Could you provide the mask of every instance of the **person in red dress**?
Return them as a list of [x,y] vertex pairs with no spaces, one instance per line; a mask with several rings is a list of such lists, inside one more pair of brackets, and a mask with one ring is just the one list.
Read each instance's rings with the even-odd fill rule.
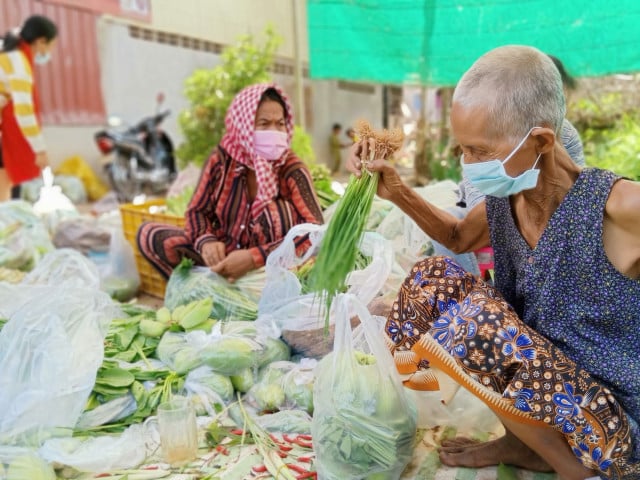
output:
[[45,143],[41,130],[41,123],[39,117],[39,102],[33,72],[34,64],[42,65],[48,62],[58,33],[56,25],[48,18],[40,15],[33,15],[27,19],[17,35],[10,31],[4,38],[0,58],[0,101],[1,119],[0,128],[1,136],[0,179],[0,202],[10,198],[11,187],[40,176],[40,170],[49,164]]

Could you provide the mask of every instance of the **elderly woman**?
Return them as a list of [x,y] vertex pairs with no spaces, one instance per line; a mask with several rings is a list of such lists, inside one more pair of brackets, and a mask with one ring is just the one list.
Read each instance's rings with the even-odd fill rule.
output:
[[[192,258],[197,265],[206,265],[230,281],[234,281],[250,271],[264,265],[267,255],[280,244],[292,226],[303,223],[323,223],[322,214],[308,168],[290,149],[293,126],[292,112],[288,100],[280,88],[273,84],[257,84],[245,88],[235,96],[225,118],[226,131],[219,145],[203,168],[199,182],[186,212],[186,227],[184,231],[174,227],[153,223],[144,223],[139,230],[137,240],[142,255],[166,278],[184,257]],[[301,247],[305,239],[299,239]]]
[[[416,263],[403,284],[386,322],[386,335],[400,373],[407,375],[407,387],[443,390],[451,380],[479,396],[498,416],[507,430],[504,437],[485,444],[459,438],[442,445],[439,456],[444,464],[475,467],[504,463],[541,471],[556,471],[562,479],[608,478],[617,479],[640,478],[640,359],[640,185],[603,170],[579,168],[557,140],[566,110],[559,72],[547,55],[531,47],[508,46],[494,49],[478,59],[459,82],[453,97],[450,126],[463,151],[463,173],[487,198],[460,220],[428,203],[406,186],[393,168],[380,158],[366,167],[381,174],[377,194],[395,203],[431,237],[458,253],[491,245],[495,252],[495,288],[463,270],[448,257],[431,257]],[[347,167],[359,176],[368,145],[354,147]]]

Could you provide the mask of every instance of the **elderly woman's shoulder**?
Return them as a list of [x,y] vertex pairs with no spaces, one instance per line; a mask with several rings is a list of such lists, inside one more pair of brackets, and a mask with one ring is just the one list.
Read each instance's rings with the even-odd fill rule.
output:
[[640,183],[626,179],[621,179],[612,186],[606,206],[607,213],[611,216],[630,216],[640,220]]

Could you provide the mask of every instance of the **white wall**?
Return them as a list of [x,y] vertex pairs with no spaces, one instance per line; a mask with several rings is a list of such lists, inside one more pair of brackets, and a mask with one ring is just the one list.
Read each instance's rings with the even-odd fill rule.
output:
[[188,103],[183,94],[185,80],[198,68],[212,68],[220,62],[219,55],[139,39],[130,37],[127,25],[103,19],[98,26],[101,66],[102,88],[107,115],[116,115],[132,125],[145,116],[155,113],[157,93],[163,92],[165,96],[163,107],[171,109],[171,114],[162,125],[177,146],[183,140],[178,123],[178,113],[188,107]]
[[97,125],[95,126],[43,126],[43,132],[47,145],[47,150],[50,162],[54,169],[67,158],[74,156],[80,156],[88,163],[99,173],[100,167],[99,167],[101,155],[94,141],[94,133],[103,127]]
[[[330,165],[329,148],[328,140],[334,123],[340,123],[343,127],[342,138],[345,142],[348,140],[345,134],[346,129],[350,126],[354,126],[356,121],[360,119],[366,119],[376,128],[382,128],[382,86],[374,86],[374,94],[363,93],[340,89],[337,81],[323,81],[317,80],[311,82],[313,99],[313,116],[309,130],[313,137],[314,148],[319,163]],[[343,159],[342,166],[348,152],[345,148],[342,152]]]
[[294,58],[293,25],[293,5],[295,1],[298,14],[300,56],[303,61],[308,61],[308,50],[306,8],[306,0],[151,0],[152,18],[151,28],[163,31],[176,33],[226,44],[234,44],[241,35],[252,34],[259,38],[269,23],[283,40],[277,54],[289,58]]

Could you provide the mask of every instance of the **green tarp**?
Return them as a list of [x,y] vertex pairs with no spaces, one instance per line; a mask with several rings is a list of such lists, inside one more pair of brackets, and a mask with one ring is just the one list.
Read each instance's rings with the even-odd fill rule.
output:
[[513,44],[531,45],[560,58],[573,76],[596,76],[640,71],[640,0],[478,0],[307,0],[311,76],[316,79],[327,78],[394,84],[410,82],[434,85],[454,85],[467,68],[483,53],[500,45]]

